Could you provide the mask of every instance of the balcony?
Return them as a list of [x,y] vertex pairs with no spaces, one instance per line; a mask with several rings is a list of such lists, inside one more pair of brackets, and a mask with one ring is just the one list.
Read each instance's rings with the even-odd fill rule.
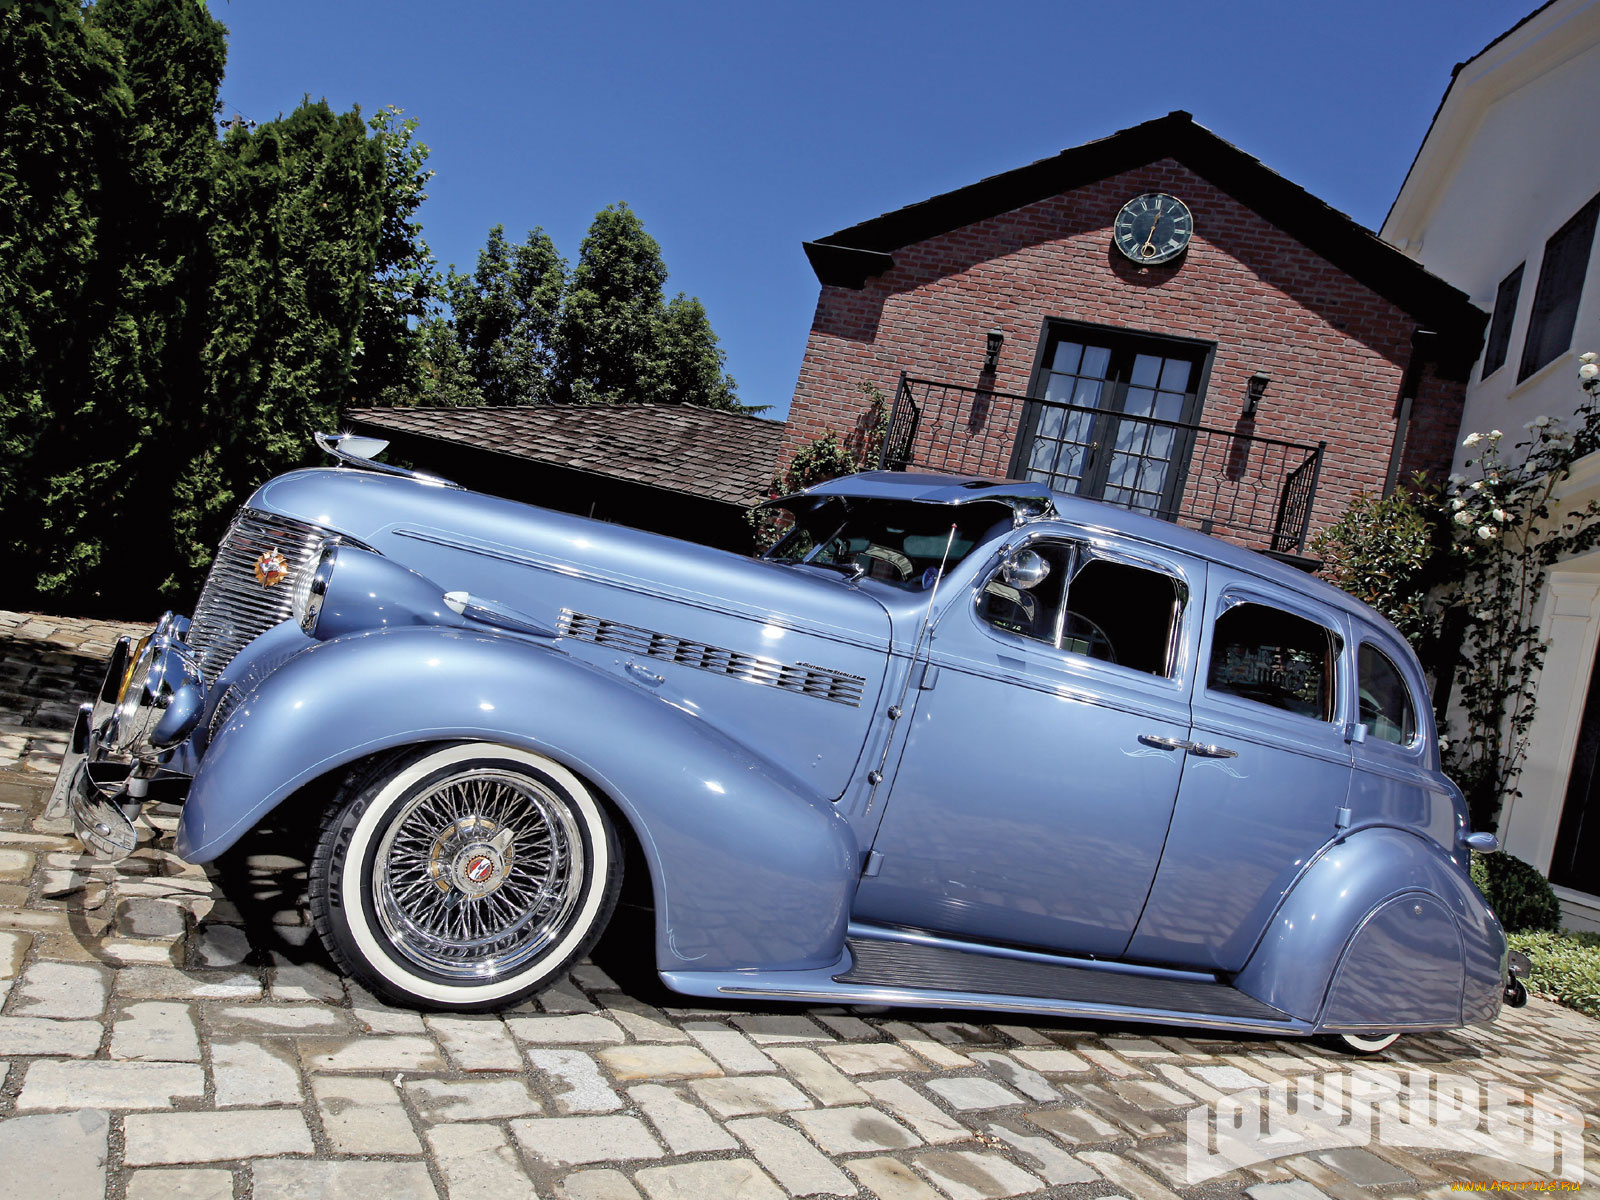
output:
[[1301,443],[1106,408],[1087,407],[901,375],[879,457],[881,469],[1006,476],[1039,480],[1055,489],[1146,513],[1288,559],[1304,559],[1313,505],[1326,443]]

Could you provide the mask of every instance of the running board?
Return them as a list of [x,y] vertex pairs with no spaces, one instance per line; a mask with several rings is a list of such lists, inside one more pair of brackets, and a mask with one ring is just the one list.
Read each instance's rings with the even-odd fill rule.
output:
[[833,967],[802,971],[664,972],[662,977],[669,987],[687,995],[927,1008],[953,1008],[1116,1021],[1130,1021],[1295,1035],[1311,1033],[1312,1025],[1254,999],[1225,984],[1202,980],[1139,975],[1000,957],[942,946],[851,937],[847,941],[848,953]]

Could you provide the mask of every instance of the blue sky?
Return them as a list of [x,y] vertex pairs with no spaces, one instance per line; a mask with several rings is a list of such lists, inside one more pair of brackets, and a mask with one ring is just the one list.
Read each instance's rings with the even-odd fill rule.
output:
[[786,413],[818,292],[800,242],[1179,108],[1362,223],[1380,225],[1448,82],[1451,68],[1526,15],[1532,0],[1390,0],[1079,3],[661,3],[549,4],[465,1],[212,0],[211,11],[231,29],[224,108],[260,122],[292,109],[304,94],[368,112],[395,103],[417,118],[436,173],[421,218],[438,260],[469,270],[490,226],[502,222],[513,239],[542,224],[570,262],[596,209],[625,199],[663,246],[671,293],[683,290],[704,300],[744,399]]

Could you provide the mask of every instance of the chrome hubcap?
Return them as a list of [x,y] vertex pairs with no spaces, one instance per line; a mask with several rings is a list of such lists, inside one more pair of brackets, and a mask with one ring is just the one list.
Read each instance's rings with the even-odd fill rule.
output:
[[539,955],[560,937],[581,897],[585,862],[578,822],[556,794],[531,778],[492,769],[478,769],[448,777],[411,799],[393,819],[378,847],[373,869],[377,917],[399,953],[430,971],[456,978],[488,979],[513,971]]

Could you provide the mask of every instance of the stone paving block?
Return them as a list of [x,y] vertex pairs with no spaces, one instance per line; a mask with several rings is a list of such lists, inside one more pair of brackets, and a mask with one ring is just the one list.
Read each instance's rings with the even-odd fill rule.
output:
[[1181,1107],[1186,1108],[1194,1105],[1191,1096],[1165,1084],[1152,1081],[1133,1080],[1111,1083],[1108,1088],[1118,1096],[1146,1112],[1161,1112]]
[[177,947],[174,943],[138,939],[104,938],[99,942],[95,956],[112,966],[153,965],[172,965]]
[[429,1015],[424,1020],[429,1032],[438,1038],[451,1062],[459,1071],[471,1072],[519,1071],[523,1068],[523,1060],[515,1041],[501,1020],[494,1016],[481,1017]]
[[596,1005],[575,986],[566,980],[559,980],[548,985],[540,991],[537,997],[540,1006],[545,1012],[555,1014],[591,1013],[596,1011]]
[[897,1044],[845,1044],[820,1046],[819,1050],[840,1070],[851,1075],[915,1073],[928,1070],[928,1065]]
[[841,1073],[812,1049],[798,1046],[770,1046],[766,1052],[789,1075],[822,1104],[828,1105],[865,1103],[868,1099],[867,1093]]
[[[76,1200],[100,1197],[105,1194],[110,1120],[106,1112],[86,1108],[59,1114],[20,1116],[0,1121],[0,1163],[7,1166],[0,1174],[0,1200]],[[48,1153],[40,1153],[41,1147],[48,1147]]]
[[345,980],[345,986],[350,1002],[351,1017],[365,1032],[383,1034],[423,1034],[427,1032],[423,1017],[417,1012],[395,1008],[380,1001],[351,980]]
[[1003,1197],[1017,1196],[1038,1190],[1041,1186],[1040,1180],[1001,1156],[968,1151],[933,1151],[917,1156],[913,1163],[953,1200],[998,1200]]
[[277,1200],[437,1200],[437,1192],[425,1166],[420,1163],[305,1161],[267,1159],[252,1164],[251,1173],[255,1197]]
[[1061,1149],[1056,1143],[1046,1138],[1022,1132],[1005,1123],[993,1123],[985,1128],[988,1135],[1009,1145],[1026,1166],[1037,1172],[1050,1184],[1059,1185],[1085,1183],[1096,1180],[1099,1176],[1092,1168]]
[[1212,1065],[1210,1066],[1190,1066],[1188,1071],[1204,1082],[1224,1093],[1230,1093],[1246,1089],[1261,1089],[1266,1086],[1265,1082],[1231,1065]]
[[537,1192],[522,1166],[519,1153],[500,1127],[486,1124],[445,1124],[432,1127],[426,1133],[427,1140],[446,1183],[450,1200],[538,1200]]
[[326,968],[314,963],[286,963],[281,955],[273,954],[274,966],[270,974],[269,999],[281,1003],[306,1002],[341,1004],[344,998],[343,981]]
[[792,1195],[854,1195],[858,1188],[797,1132],[766,1117],[752,1117],[728,1122],[728,1129],[744,1142],[760,1164]]
[[907,1165],[893,1158],[881,1157],[852,1160],[848,1167],[868,1189],[881,1200],[945,1200],[944,1196],[932,1188]]
[[1144,1070],[1131,1064],[1108,1051],[1089,1045],[1080,1045],[1077,1050],[1081,1055],[1095,1066],[1117,1078],[1136,1078],[1147,1074]]
[[1102,1151],[1083,1151],[1077,1156],[1133,1200],[1176,1200],[1176,1194],[1120,1155]]
[[422,1150],[396,1087],[387,1080],[367,1077],[314,1075],[310,1081],[325,1134],[336,1152],[361,1156],[384,1155],[402,1156],[420,1154]]
[[953,1108],[964,1111],[1005,1107],[1024,1103],[1022,1098],[990,1079],[975,1076],[942,1078],[925,1081],[924,1086],[935,1093]]
[[770,1013],[733,1016],[732,1023],[759,1045],[764,1045],[833,1040],[832,1035],[824,1030],[808,1017],[801,1014]]
[[113,1059],[152,1061],[199,1062],[201,1057],[198,1033],[191,1007],[183,1004],[151,1001],[127,1005],[113,1026],[109,1052]]
[[650,1200],[709,1200],[712,1196],[741,1200],[784,1200],[784,1193],[751,1160],[730,1160],[648,1168],[637,1172],[636,1179]]
[[191,965],[202,968],[219,968],[236,967],[245,962],[253,950],[244,931],[231,925],[207,924],[198,929],[191,955]]
[[862,1040],[870,1042],[878,1040],[877,1030],[866,1022],[856,1017],[822,1013],[817,1013],[817,1019],[838,1037],[847,1040]]
[[684,1027],[689,1037],[714,1058],[726,1074],[756,1074],[775,1071],[775,1063],[743,1034],[719,1024],[697,1022]]
[[[923,1030],[946,1046],[973,1046],[992,1047],[997,1045],[997,1039],[988,1029],[966,1022],[921,1022]],[[996,1026],[1000,1031],[1021,1041],[1048,1046],[1050,1042],[1031,1028],[1016,1026]]]
[[1093,1068],[1079,1056],[1066,1049],[1046,1049],[1022,1048],[1010,1051],[1010,1056],[1018,1062],[1032,1070],[1045,1074],[1056,1074],[1089,1072]]
[[114,922],[118,933],[125,937],[175,940],[183,936],[187,929],[188,914],[181,905],[160,899],[134,898],[120,901],[116,907]]
[[40,1060],[29,1065],[16,1106],[18,1110],[64,1109],[86,1107],[123,1110],[170,1109],[174,1100],[203,1097],[206,1087],[201,1067],[189,1064],[70,1060]]
[[1075,1082],[1065,1087],[1067,1091],[1081,1100],[1096,1114],[1106,1118],[1139,1138],[1164,1137],[1169,1131],[1167,1127],[1144,1111],[1103,1087],[1086,1083]]
[[907,1124],[929,1143],[939,1144],[970,1139],[973,1131],[945,1112],[902,1080],[894,1079],[866,1080],[862,1086],[874,1098]]
[[302,1103],[303,1099],[299,1069],[291,1047],[271,1041],[263,1043],[252,1041],[213,1041],[211,1045],[212,1071],[215,1090],[215,1104],[217,1108],[256,1107]]
[[55,1056],[88,1057],[96,1053],[105,1029],[98,1021],[72,1021],[33,1017],[0,1017],[0,1057]]
[[598,1014],[561,1015],[518,1017],[507,1019],[506,1024],[515,1038],[526,1045],[555,1046],[586,1044],[620,1044],[626,1040],[624,1031],[614,1022]]
[[35,863],[35,855],[29,851],[12,848],[0,848],[0,881],[15,882],[26,882],[32,874]]
[[131,1173],[127,1182],[126,1200],[233,1200],[234,1186],[232,1173],[223,1169],[176,1169],[144,1168]]
[[555,1193],[559,1200],[642,1200],[641,1194],[621,1171],[607,1168],[590,1168],[568,1174],[557,1185]]
[[546,1076],[549,1089],[558,1110],[564,1113],[593,1113],[613,1111],[623,1106],[622,1101],[607,1083],[590,1055],[581,1050],[529,1048],[526,1052],[529,1063]]
[[1061,1095],[1041,1074],[1019,1063],[1011,1056],[993,1052],[974,1052],[971,1057],[973,1061],[982,1065],[998,1078],[1034,1101],[1046,1103],[1059,1100]]
[[651,1159],[663,1157],[663,1150],[638,1118],[626,1116],[593,1116],[589,1117],[551,1117],[514,1120],[510,1122],[511,1131],[524,1151],[556,1166],[585,1164],[618,1160]]
[[422,1078],[406,1081],[403,1092],[416,1109],[422,1120],[429,1123],[452,1123],[499,1120],[509,1117],[541,1114],[544,1108],[523,1079],[482,1079],[459,1081]]
[[961,1070],[971,1065],[969,1059],[929,1036],[922,1030],[907,1022],[885,1022],[882,1028],[903,1046],[936,1067],[951,1070]]
[[722,1118],[789,1111],[812,1107],[812,1103],[790,1081],[772,1076],[744,1076],[691,1081],[689,1087],[702,1103]]
[[[280,1108],[221,1112],[138,1113],[129,1115],[124,1121],[124,1163],[129,1166],[200,1163],[291,1154],[309,1155],[315,1151],[303,1115],[297,1110]],[[283,1195],[279,1192],[262,1192],[261,1195]]]
[[608,1013],[637,1041],[679,1043],[690,1041],[688,1035],[676,1026],[658,1009],[623,993],[616,993],[605,996]]
[[214,1032],[248,1034],[255,1037],[279,1035],[286,1036],[324,1035],[350,1032],[350,1022],[345,1013],[318,1005],[279,1006],[267,1005],[233,1005],[220,1008],[210,1007],[204,1008],[204,1020],[208,1029]]
[[1259,1184],[1245,1189],[1245,1193],[1253,1200],[1327,1200],[1325,1194],[1310,1184],[1302,1180],[1291,1180],[1283,1182]]
[[96,966],[37,961],[25,969],[14,986],[17,994],[10,1008],[16,1016],[68,1019],[98,1018],[104,1009],[109,991],[109,977],[107,972]]
[[889,1151],[909,1148],[922,1144],[922,1140],[876,1108],[861,1106],[797,1111],[792,1118],[825,1150],[832,1154],[846,1154]]
[[703,1110],[687,1101],[679,1090],[657,1084],[644,1084],[629,1089],[628,1094],[641,1109],[674,1154],[687,1154],[738,1148],[735,1140]]
[[600,1050],[597,1056],[615,1080],[623,1082],[651,1079],[677,1079],[720,1076],[723,1069],[702,1051],[692,1046],[676,1044],[633,1044]]
[[1092,1110],[1080,1108],[1064,1108],[1032,1111],[1025,1114],[1027,1120],[1052,1134],[1069,1145],[1095,1145],[1127,1139],[1127,1132],[1096,1115]]
[[306,1038],[299,1042],[300,1055],[306,1068],[317,1071],[400,1071],[437,1072],[445,1069],[444,1059],[431,1039],[414,1036],[374,1036],[352,1039]]
[[143,965],[120,969],[116,976],[116,993],[126,999],[195,1000],[213,999],[226,1000],[259,1000],[263,990],[260,980],[253,972],[237,970],[207,971],[185,971],[169,967]]
[[1343,1147],[1313,1155],[1317,1160],[1330,1167],[1361,1188],[1374,1188],[1397,1184],[1410,1184],[1415,1182],[1410,1175],[1364,1148],[1358,1147]]

